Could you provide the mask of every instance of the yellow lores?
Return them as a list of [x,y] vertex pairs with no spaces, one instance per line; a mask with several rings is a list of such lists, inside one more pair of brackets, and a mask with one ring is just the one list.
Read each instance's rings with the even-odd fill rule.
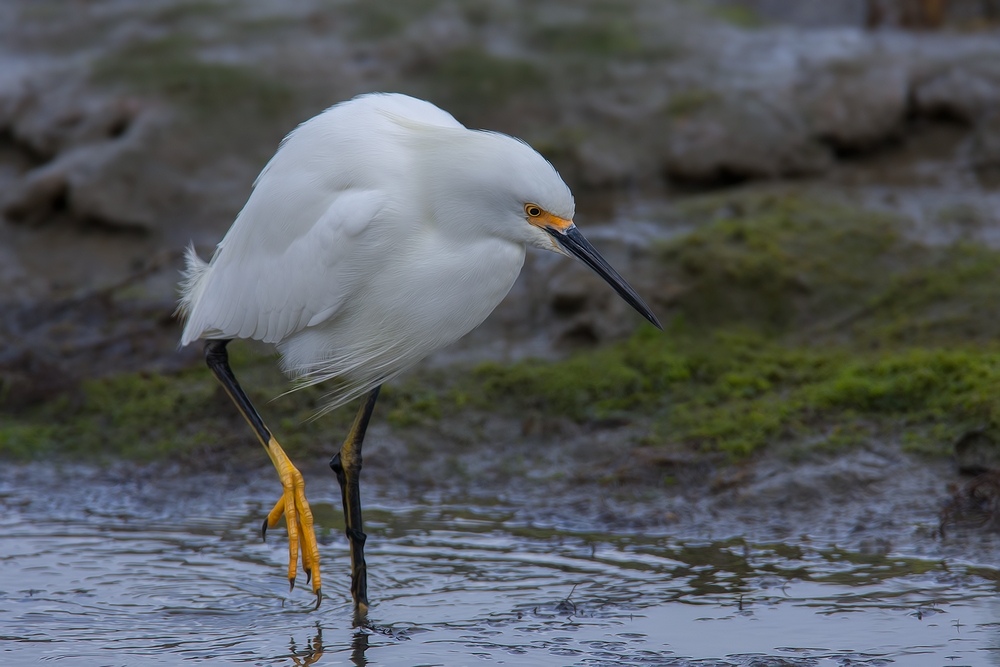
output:
[[528,222],[534,226],[543,229],[550,229],[560,232],[564,232],[574,226],[573,221],[564,219],[553,215],[535,204],[528,203],[524,207]]

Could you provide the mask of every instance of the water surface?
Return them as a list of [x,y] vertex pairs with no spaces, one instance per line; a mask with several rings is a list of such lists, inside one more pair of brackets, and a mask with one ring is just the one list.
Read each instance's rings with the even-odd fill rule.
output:
[[168,665],[186,663],[273,665],[778,665],[1000,665],[1000,600],[996,593],[997,570],[970,563],[919,558],[900,553],[865,554],[805,538],[757,544],[738,537],[710,542],[618,531],[600,525],[589,531],[537,516],[527,521],[517,501],[410,499],[375,491],[366,500],[372,627],[352,628],[348,588],[348,559],[338,507],[328,502],[314,503],[322,526],[325,601],[317,613],[304,582],[291,594],[283,577],[287,555],[283,529],[275,529],[263,544],[256,531],[273,498],[271,485],[206,477],[172,483],[37,467],[5,470],[0,480],[4,529],[0,535],[0,665],[53,661],[76,665]]

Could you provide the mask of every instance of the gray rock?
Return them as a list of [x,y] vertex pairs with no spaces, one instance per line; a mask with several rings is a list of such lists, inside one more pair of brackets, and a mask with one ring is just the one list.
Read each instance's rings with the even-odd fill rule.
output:
[[965,67],[957,66],[917,86],[914,91],[914,97],[918,112],[931,117],[945,117],[973,124],[991,111],[1000,107],[1000,79],[994,79]]
[[691,118],[674,121],[669,128],[669,139],[664,164],[667,175],[682,181],[708,182],[814,174],[824,171],[833,161],[830,152],[810,135],[809,129],[802,119],[781,100],[774,99],[774,95],[747,95],[706,110]]
[[880,58],[827,64],[822,69],[806,72],[798,87],[798,102],[813,135],[827,141],[840,150],[855,151],[868,149],[893,137],[899,132],[907,111],[909,92],[909,78],[906,68],[896,64],[879,62]]
[[784,465],[762,466],[755,480],[739,491],[740,502],[766,505],[770,504],[788,507],[808,507],[824,499],[840,499],[856,497],[889,477],[897,463],[893,458],[874,452],[860,450],[840,454],[836,457],[821,457],[793,466]]
[[969,155],[971,163],[979,171],[991,171],[1000,169],[1000,110],[985,117],[977,124],[969,143]]
[[141,110],[141,104],[135,99],[109,99],[82,92],[74,86],[52,86],[40,81],[9,91],[0,106],[5,113],[0,114],[0,122],[7,128],[14,140],[40,157],[50,159],[66,151],[79,146],[102,142],[121,136]]
[[[63,135],[57,131],[47,132],[39,125],[37,137],[49,142],[33,144],[54,149],[72,146],[61,151],[50,161],[29,171],[9,188],[0,208],[6,217],[17,222],[33,223],[41,221],[53,213],[63,211],[73,219],[118,227],[150,230],[156,228],[162,212],[183,194],[184,187],[176,173],[149,158],[165,119],[152,112],[137,117],[124,134],[73,146],[91,133]],[[99,119],[80,123],[81,127],[102,127],[111,116],[101,113]]]
[[986,472],[1000,470],[1000,448],[982,428],[968,431],[960,436],[953,445],[954,457],[959,472],[968,475],[979,475]]
[[636,177],[639,166],[643,160],[636,155],[638,146],[633,142],[625,142],[616,136],[593,138],[583,142],[576,148],[575,156],[579,171],[578,176],[581,182],[589,186],[600,187],[619,185]]
[[0,207],[5,217],[13,221],[30,224],[40,223],[52,214],[65,207],[68,186],[66,174],[58,168],[42,167],[29,172],[24,178],[7,190]]

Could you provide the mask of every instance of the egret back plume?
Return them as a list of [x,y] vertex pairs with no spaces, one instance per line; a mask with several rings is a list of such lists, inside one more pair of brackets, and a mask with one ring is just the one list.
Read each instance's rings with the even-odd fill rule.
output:
[[179,286],[180,296],[176,313],[185,318],[189,315],[203,288],[203,279],[210,266],[198,256],[192,242],[185,250],[185,268],[182,272],[182,280]]

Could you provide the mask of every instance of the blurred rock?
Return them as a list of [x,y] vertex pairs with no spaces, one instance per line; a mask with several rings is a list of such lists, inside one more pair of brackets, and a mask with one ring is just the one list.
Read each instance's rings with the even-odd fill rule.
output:
[[895,456],[888,453],[860,450],[841,454],[836,457],[817,457],[790,467],[785,463],[760,467],[752,483],[740,488],[737,498],[740,503],[806,508],[822,499],[856,497],[892,475],[899,461]]
[[818,71],[810,71],[803,78],[798,93],[802,111],[813,135],[827,141],[840,151],[863,151],[886,141],[899,133],[906,113],[909,95],[909,77],[905,66],[882,62],[885,56],[846,62],[832,62]]
[[940,512],[939,531],[942,537],[946,536],[948,527],[965,528],[973,527],[995,531],[1000,523],[1000,471],[992,470],[975,477],[961,488],[956,490],[949,501]]
[[917,86],[914,91],[914,99],[918,112],[929,117],[942,117],[959,121],[972,125],[992,111],[1000,107],[1000,73],[992,78],[967,67],[957,66]]
[[71,86],[53,84],[40,80],[25,84],[19,89],[9,91],[0,107],[7,110],[0,120],[16,142],[43,159],[51,159],[68,150],[80,146],[108,141],[124,134],[141,109],[141,103],[135,99],[104,99]]
[[5,351],[0,357],[0,394],[3,398],[3,409],[14,411],[49,400],[67,391],[74,386],[75,377],[56,364],[44,358],[31,349],[19,348]]
[[8,109],[6,130],[20,147],[31,154],[39,164],[8,186],[0,202],[0,209],[9,220],[31,224],[38,223],[55,214],[66,215],[75,220],[121,228],[154,229],[164,209],[180,196],[185,187],[178,176],[150,156],[156,155],[162,128],[170,124],[168,115],[143,108],[137,101],[130,99],[103,99],[79,92],[68,100],[64,89],[44,99],[27,88],[21,91],[21,97],[0,106]]
[[953,446],[955,462],[960,473],[968,475],[979,475],[992,470],[1000,470],[1000,448],[981,428],[967,432],[957,439]]
[[992,172],[1000,169],[1000,110],[982,119],[976,126],[970,141],[969,157],[973,166],[978,170]]
[[636,178],[640,173],[640,163],[644,161],[637,154],[635,143],[619,141],[617,137],[608,136],[592,138],[581,143],[576,149],[575,156],[579,167],[577,177],[583,184],[593,187],[608,187],[622,185]]
[[832,163],[831,153],[810,135],[808,128],[785,101],[748,94],[688,119],[682,119],[669,126],[669,140],[665,162],[665,171],[670,177],[681,181],[704,182],[724,182],[814,174],[822,171]]
[[65,174],[55,169],[47,169],[43,167],[32,171],[19,182],[9,188],[2,200],[2,212],[9,220],[31,224],[40,223],[55,213],[65,209],[68,186]]
[[1000,4],[995,0],[866,0],[867,10],[866,24],[872,28],[888,26],[916,29],[935,29],[950,25],[982,25],[996,20],[1000,11]]

